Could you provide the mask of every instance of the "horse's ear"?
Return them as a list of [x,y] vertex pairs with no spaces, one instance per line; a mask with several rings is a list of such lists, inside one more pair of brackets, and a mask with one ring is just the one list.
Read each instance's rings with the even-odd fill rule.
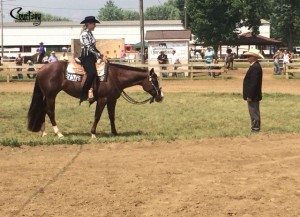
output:
[[154,72],[154,68],[151,68],[150,73],[149,71],[150,77]]

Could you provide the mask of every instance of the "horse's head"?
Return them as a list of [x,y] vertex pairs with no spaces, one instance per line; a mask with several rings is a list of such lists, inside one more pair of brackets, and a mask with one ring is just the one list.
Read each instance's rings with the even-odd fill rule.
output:
[[144,90],[153,96],[153,99],[149,102],[151,103],[155,100],[157,102],[162,102],[164,97],[162,90],[161,92],[161,87],[160,87],[157,74],[155,73],[153,68],[152,68],[149,73],[149,77],[148,81],[144,83],[143,88]]

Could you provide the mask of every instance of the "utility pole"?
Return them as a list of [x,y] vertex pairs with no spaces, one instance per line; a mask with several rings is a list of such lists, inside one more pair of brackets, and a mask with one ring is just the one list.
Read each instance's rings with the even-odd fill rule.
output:
[[145,55],[144,38],[144,19],[143,4],[143,0],[141,0],[139,1],[140,7],[140,38],[141,44],[140,42],[141,46],[141,63],[144,64],[145,62]]
[[187,0],[185,0],[184,7],[184,26],[186,30],[187,28]]
[[3,63],[3,54],[4,50],[3,45],[3,0],[1,0],[1,60]]

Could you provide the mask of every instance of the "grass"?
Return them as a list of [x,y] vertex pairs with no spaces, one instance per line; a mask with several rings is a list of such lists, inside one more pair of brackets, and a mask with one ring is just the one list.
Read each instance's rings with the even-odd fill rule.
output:
[[[74,144],[97,143],[125,142],[149,140],[162,140],[169,141],[179,139],[195,139],[213,137],[223,137],[248,136],[250,122],[246,103],[242,99],[241,95],[236,93],[229,94],[215,93],[169,93],[165,95],[165,100],[162,104],[157,103],[138,106],[129,104],[122,99],[118,101],[116,112],[116,123],[117,129],[120,135],[116,137],[111,136],[110,131],[110,126],[106,109],[98,125],[97,134],[98,138],[91,141],[89,132],[92,126],[95,107],[93,104],[90,109],[87,104],[78,105],[78,100],[71,97],[63,93],[58,95],[56,107],[56,118],[58,126],[65,136],[63,139],[58,139],[54,134],[49,119],[46,119],[46,128],[49,136],[41,138],[39,133],[34,133],[27,131],[26,127],[27,121],[26,116],[31,98],[31,94],[27,93],[0,93],[0,120],[1,124],[0,133],[1,135],[0,144],[7,146],[36,145]],[[262,126],[262,133],[300,132],[300,124],[298,110],[300,106],[300,96],[296,95],[282,94],[265,94],[261,104]],[[137,99],[146,99],[148,95],[141,93],[132,93],[131,96]]]

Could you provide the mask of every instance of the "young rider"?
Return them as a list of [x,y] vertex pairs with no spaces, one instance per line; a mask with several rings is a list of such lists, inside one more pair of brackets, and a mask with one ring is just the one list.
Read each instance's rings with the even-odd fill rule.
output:
[[[97,50],[96,45],[96,41],[92,33],[96,26],[96,23],[101,23],[97,20],[96,20],[94,16],[88,16],[79,24],[84,24],[83,30],[80,35],[81,51],[80,60],[83,67],[86,72],[87,76],[87,77],[82,89],[82,94],[80,98],[80,103],[88,98],[88,92],[92,85],[93,81],[97,74],[97,70],[95,64],[97,60],[98,59],[102,59],[102,56],[99,50]],[[92,100],[94,99],[90,99],[88,100]]]

